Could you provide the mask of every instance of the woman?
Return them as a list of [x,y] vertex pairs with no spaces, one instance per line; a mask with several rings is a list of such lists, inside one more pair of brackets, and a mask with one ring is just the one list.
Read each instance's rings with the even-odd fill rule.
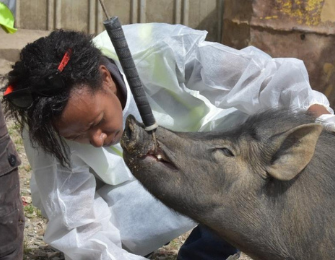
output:
[[[119,143],[127,115],[132,114],[140,120],[139,114],[115,53],[106,32],[99,35],[92,42],[90,37],[81,33],[59,30],[28,45],[22,51],[19,59],[8,76],[8,86],[4,94],[4,101],[8,112],[16,118],[22,127],[26,152],[33,170],[32,189],[34,204],[40,207],[49,221],[45,234],[45,241],[63,252],[71,259],[143,259],[140,255],[145,255],[193,227],[193,222],[172,212],[150,196],[134,178],[122,159],[122,150]],[[251,47],[238,51],[219,44],[204,41],[206,33],[178,25],[156,24],[137,24],[124,27],[125,35],[158,124],[174,130],[191,131],[222,130],[242,121],[249,115],[268,108],[285,107],[295,110],[316,110],[318,114],[333,112],[324,95],[311,89],[305,67],[301,61],[294,59],[273,59],[259,50]],[[204,241],[217,240],[204,227],[196,228],[180,252],[179,259],[216,259],[214,247]],[[215,248],[221,253],[224,241]],[[226,251],[228,255],[236,250],[228,247]],[[208,247],[212,247],[208,254]]]

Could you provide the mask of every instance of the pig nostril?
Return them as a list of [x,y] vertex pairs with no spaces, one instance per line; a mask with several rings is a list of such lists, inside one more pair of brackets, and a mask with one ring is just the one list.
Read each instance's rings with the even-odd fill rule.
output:
[[124,136],[128,138],[130,140],[134,131],[134,124],[133,120],[130,119],[132,118],[128,118],[126,124],[124,131]]
[[131,136],[131,131],[129,125],[125,128],[124,132],[126,137],[128,137],[129,140]]

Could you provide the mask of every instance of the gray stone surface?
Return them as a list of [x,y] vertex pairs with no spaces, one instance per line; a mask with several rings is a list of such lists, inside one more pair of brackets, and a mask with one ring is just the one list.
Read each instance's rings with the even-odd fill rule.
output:
[[[36,40],[38,38],[47,36],[50,32],[51,31],[34,30],[18,29],[16,33],[12,34],[7,34],[4,30],[0,29],[0,60],[6,60],[7,61],[13,62],[17,60],[18,60],[20,51],[25,45]],[[2,61],[1,66],[4,66],[3,61]]]
[[0,76],[5,74],[11,69],[11,65],[14,63],[9,61],[8,60],[0,58]]

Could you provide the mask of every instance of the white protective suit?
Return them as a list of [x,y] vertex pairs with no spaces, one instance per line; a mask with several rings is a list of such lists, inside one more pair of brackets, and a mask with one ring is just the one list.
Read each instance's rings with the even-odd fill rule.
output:
[[[302,61],[292,58],[274,59],[254,47],[249,47],[239,51],[220,44],[205,41],[206,32],[191,29],[181,25],[155,24],[136,24],[123,26],[127,41],[156,119],[159,125],[175,130],[184,131],[199,131],[222,130],[242,121],[249,115],[268,108],[285,107],[295,110],[306,110],[311,104],[322,104],[332,113],[327,98],[322,94],[311,89],[306,69]],[[24,142],[28,158],[33,170],[31,185],[34,204],[39,207],[49,220],[45,235],[45,241],[66,254],[67,258],[75,260],[88,259],[117,259],[145,259],[140,256],[151,252],[177,236],[194,227],[195,223],[171,211],[149,195],[134,178],[122,159],[122,149],[119,144],[109,148],[98,148],[69,141],[72,167],[70,170],[60,166],[56,159],[31,146],[30,142],[25,134]],[[115,60],[121,71],[121,67],[107,33],[103,32],[94,39],[95,44],[107,56]],[[127,85],[127,100],[124,115],[134,114],[136,118],[141,120],[131,93]]]

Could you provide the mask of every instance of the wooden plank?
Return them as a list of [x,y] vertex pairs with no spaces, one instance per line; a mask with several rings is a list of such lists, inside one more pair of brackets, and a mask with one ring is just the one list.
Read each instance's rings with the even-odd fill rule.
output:
[[56,0],[57,4],[57,1],[61,1],[60,3],[61,13],[57,20],[60,22],[56,22],[57,28],[59,27],[68,29],[72,30],[76,30],[86,32],[90,31],[89,30],[89,1],[87,0],[75,1],[71,0]]
[[153,0],[147,0],[145,13],[146,11],[146,22],[155,22],[174,23],[174,19],[175,11],[174,6],[175,8],[175,1],[173,0],[159,0],[161,1]]
[[189,17],[189,24],[188,24],[191,28],[195,28],[201,30],[207,30],[208,32],[207,40],[214,41],[218,41],[218,28],[219,24],[218,15],[218,0],[190,0]]
[[47,30],[48,29],[47,24],[47,1],[43,0],[31,0],[29,1],[20,1],[18,2],[20,11],[19,16],[20,14],[20,28],[25,29]]
[[[114,16],[118,16],[122,24],[145,22],[180,23],[197,29],[209,31],[208,40],[220,41],[222,6],[223,0],[131,0],[127,1],[121,0],[104,0],[104,4],[110,17]],[[68,29],[81,31],[96,35],[104,30],[103,22],[106,18],[98,0],[32,0],[28,1],[22,0],[17,0],[17,10],[18,16],[16,20],[17,27],[25,29],[52,30],[56,28]]]

